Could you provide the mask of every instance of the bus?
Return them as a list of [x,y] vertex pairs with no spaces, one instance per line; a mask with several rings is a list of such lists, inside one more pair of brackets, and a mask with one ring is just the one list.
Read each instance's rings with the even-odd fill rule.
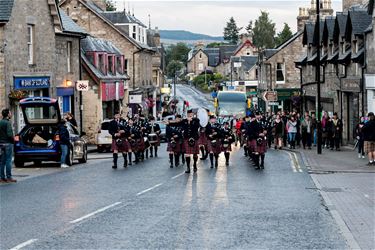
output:
[[243,117],[246,115],[247,103],[247,98],[245,93],[244,92],[234,91],[219,91],[218,95],[217,96],[217,116],[222,117],[235,116],[239,117]]

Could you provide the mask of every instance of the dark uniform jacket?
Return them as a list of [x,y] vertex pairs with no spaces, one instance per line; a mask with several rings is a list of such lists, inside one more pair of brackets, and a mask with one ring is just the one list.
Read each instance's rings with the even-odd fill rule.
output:
[[120,130],[124,130],[125,132],[125,134],[121,136],[124,138],[129,131],[129,130],[128,126],[125,120],[121,119],[120,118],[118,122],[114,119],[109,123],[109,129],[108,129],[110,134],[112,135],[112,139],[116,139],[116,138],[115,134],[119,132]]
[[0,122],[0,143],[13,143],[14,138],[13,137],[13,133],[12,126],[9,120],[7,119],[2,119]]

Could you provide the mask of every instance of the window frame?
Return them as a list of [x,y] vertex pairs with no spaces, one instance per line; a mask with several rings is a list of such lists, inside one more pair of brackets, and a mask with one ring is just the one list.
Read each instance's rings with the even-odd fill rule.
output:
[[68,41],[67,44],[67,72],[70,73],[72,72],[72,47],[73,45],[71,41]]
[[[276,76],[275,81],[276,79],[276,84],[285,84],[286,79],[285,70],[285,62],[277,62],[276,65]],[[278,79],[278,71],[282,70],[280,71],[282,71],[283,79],[284,80],[280,81]],[[281,69],[278,68],[279,65],[282,65]]]
[[28,64],[31,65],[35,64],[34,45],[35,45],[34,41],[35,33],[35,28],[33,24],[27,24],[27,39],[28,57]]

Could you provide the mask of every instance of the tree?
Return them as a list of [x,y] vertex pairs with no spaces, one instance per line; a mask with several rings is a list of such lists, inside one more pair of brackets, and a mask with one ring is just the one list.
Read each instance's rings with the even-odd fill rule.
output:
[[282,44],[293,36],[293,35],[289,26],[287,23],[284,23],[284,26],[282,31],[278,33],[276,37],[275,38],[276,46],[278,46]]
[[208,44],[207,43],[206,48],[217,48],[224,44],[225,43],[217,42],[213,42]]
[[178,71],[179,71],[183,68],[184,64],[182,62],[175,60],[173,60],[169,62],[166,68],[168,78],[169,77],[174,77],[177,72]]
[[246,33],[247,36],[252,38],[253,36],[253,22],[251,19],[248,25],[248,26],[245,27]]
[[106,11],[116,11],[116,8],[114,3],[113,0],[105,0],[106,7]]
[[181,63],[185,64],[187,63],[188,55],[190,48],[184,43],[178,43],[175,45],[171,45],[168,50],[167,48],[166,55],[166,60],[167,66],[172,60],[183,62]]
[[229,41],[232,44],[237,44],[237,43],[239,39],[239,31],[243,28],[238,28],[236,23],[233,17],[232,16],[224,29],[224,39],[225,41]]
[[255,22],[253,30],[253,41],[254,45],[260,49],[269,48],[274,48],[275,44],[274,38],[275,36],[275,23],[272,22],[269,17],[269,13],[265,11],[261,11],[261,14]]

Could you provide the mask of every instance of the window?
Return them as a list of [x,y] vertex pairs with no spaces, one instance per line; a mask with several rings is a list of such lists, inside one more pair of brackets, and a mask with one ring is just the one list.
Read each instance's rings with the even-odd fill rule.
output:
[[28,64],[34,64],[34,25],[27,24],[27,37],[28,55]]
[[124,59],[124,73],[127,74],[128,72],[128,59]]
[[285,64],[283,63],[277,63],[276,72],[276,83],[285,83]]
[[200,53],[199,56],[200,60],[202,57],[202,53]]
[[117,72],[120,72],[118,73],[123,74],[124,71],[123,58],[122,56],[117,56],[116,58],[117,62],[116,64]]
[[108,65],[109,71],[110,73],[115,75],[114,66],[114,62],[115,64],[114,60],[114,56],[110,55],[109,57],[108,55]]
[[67,72],[72,72],[71,68],[72,58],[72,42],[68,41],[70,42],[67,42]]
[[105,59],[104,54],[99,54],[98,57],[98,67],[101,72],[106,75],[105,63]]

